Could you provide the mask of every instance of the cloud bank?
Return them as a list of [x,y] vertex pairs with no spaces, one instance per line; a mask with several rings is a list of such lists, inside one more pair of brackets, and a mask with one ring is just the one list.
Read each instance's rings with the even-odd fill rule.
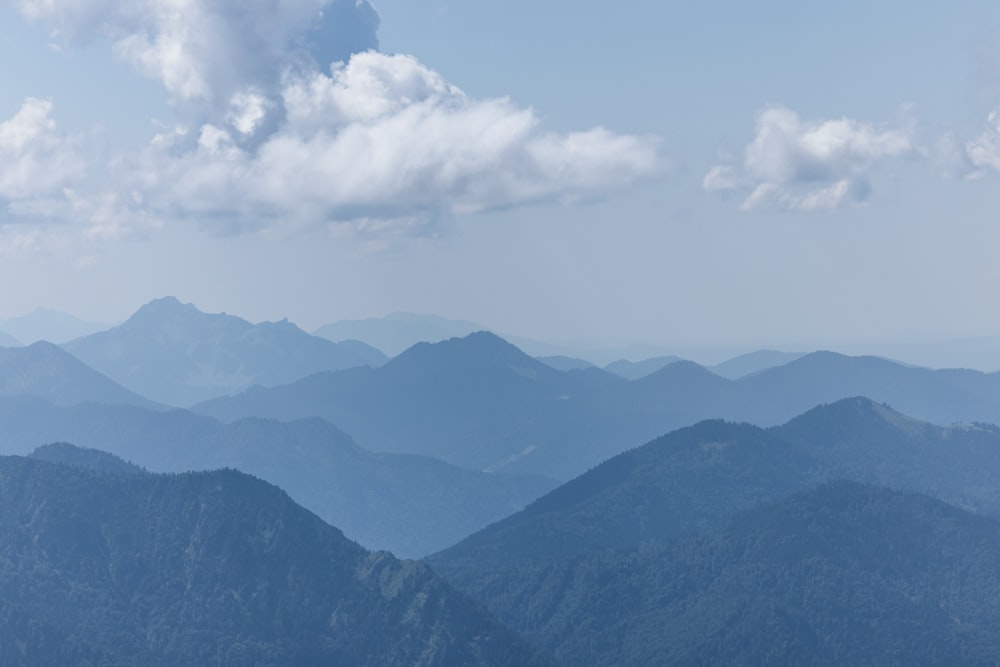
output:
[[60,210],[111,234],[139,222],[194,218],[219,231],[363,222],[368,228],[391,228],[393,219],[416,233],[436,218],[547,201],[570,201],[600,196],[657,170],[655,140],[597,128],[563,135],[544,131],[532,109],[518,107],[507,98],[479,99],[469,97],[412,56],[377,53],[379,16],[367,0],[17,0],[14,4],[25,17],[43,23],[70,45],[98,39],[110,40],[117,56],[163,86],[176,113],[176,125],[130,153],[107,156],[82,153],[74,139],[57,135],[51,101],[28,100],[20,112],[0,126],[0,158],[0,194],[10,212],[44,200],[51,211]]
[[702,181],[703,189],[715,192],[741,192],[745,194],[741,206],[742,210],[773,209],[811,211],[837,208],[865,201],[871,193],[869,173],[881,161],[907,155],[916,149],[907,128],[884,129],[849,118],[804,122],[797,113],[785,107],[775,106],[764,110],[758,115],[755,137],[744,149],[742,163],[713,165]]

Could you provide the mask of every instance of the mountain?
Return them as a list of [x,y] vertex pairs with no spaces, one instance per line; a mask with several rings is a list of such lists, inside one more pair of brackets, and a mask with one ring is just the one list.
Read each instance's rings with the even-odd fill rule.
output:
[[659,356],[636,362],[623,359],[615,361],[604,366],[605,370],[629,380],[636,380],[651,374],[671,364],[684,360],[679,357],[673,356]]
[[760,371],[790,363],[804,356],[803,354],[768,350],[760,350],[738,356],[721,363],[708,367],[711,371],[723,377],[735,380]]
[[594,364],[582,359],[560,355],[550,356],[535,357],[541,362],[557,370],[562,371],[581,370],[594,367]]
[[16,339],[12,336],[0,330],[0,347],[20,347],[21,343]]
[[744,424],[708,421],[676,431],[614,457],[536,500],[522,511],[495,523],[431,559],[433,565],[451,573],[520,567],[523,561],[550,559],[615,547],[673,540],[683,534],[712,528],[733,514],[824,481],[845,479],[925,493],[969,510],[1000,518],[1000,491],[993,481],[1000,476],[1000,428],[986,425],[958,425],[943,428],[915,420],[867,399],[854,397],[813,409],[782,426],[766,429]]
[[3,329],[24,344],[28,344],[43,341],[59,344],[106,329],[106,325],[85,321],[63,312],[40,308],[28,314],[1,322]]
[[70,441],[83,447],[103,450],[156,472],[180,472],[228,467],[254,474],[285,489],[295,500],[369,548],[386,549],[407,557],[421,556],[441,549],[469,534],[520,509],[556,484],[542,477],[470,471],[422,456],[370,453],[334,426],[315,418],[289,423],[253,418],[226,424],[181,410],[159,413],[141,409],[87,405],[61,409],[39,400],[22,398],[0,399],[0,453],[24,454],[43,444]]
[[30,453],[29,457],[36,460],[82,468],[97,472],[112,474],[145,474],[144,469],[119,457],[97,449],[83,448],[63,442],[40,446]]
[[850,357],[828,352],[811,353],[787,364],[753,373],[734,382],[690,361],[675,362],[632,382],[596,368],[560,372],[530,357],[497,336],[482,331],[465,338],[415,346],[380,368],[317,374],[283,387],[251,389],[239,395],[201,403],[194,410],[226,421],[255,415],[285,420],[317,416],[337,424],[373,450],[429,455],[467,468],[536,474],[566,481],[614,455],[680,427],[715,418],[770,426],[784,423],[812,407],[853,396],[866,396],[924,420],[942,424],[957,422],[1000,422],[1000,373],[913,368],[875,357]]
[[468,321],[449,319],[434,315],[419,315],[410,313],[396,312],[380,318],[371,318],[359,320],[343,320],[320,327],[313,334],[331,341],[338,342],[350,339],[362,341],[380,350],[393,357],[416,344],[423,342],[433,343],[456,337],[462,337],[482,329],[480,325]]
[[1000,524],[925,496],[841,481],[833,482],[739,514],[719,528],[663,544],[582,554],[575,557],[530,563],[502,574],[488,569],[464,588],[528,640],[573,665],[726,664],[865,665],[994,664],[1000,648],[996,627],[1000,616],[995,600],[1000,596]]
[[68,406],[83,403],[102,403],[138,406],[151,408],[158,407],[153,402],[126,389],[83,363],[57,346],[46,342],[39,342],[26,347],[10,348],[0,348],[0,396],[15,396],[22,395],[39,397],[58,405]]
[[235,471],[174,475],[109,475],[23,458],[0,458],[0,619],[0,661],[6,665],[73,664],[203,664],[512,665],[549,664],[521,640],[419,563],[398,561],[387,553],[369,553],[293,502],[280,489]]
[[120,326],[70,342],[64,347],[83,361],[134,391],[169,405],[187,406],[213,397],[235,393],[253,385],[267,386],[285,384],[319,371],[343,369],[384,361],[384,357],[379,351],[356,342],[340,345],[308,334],[287,321],[256,324],[225,314],[205,314],[190,304],[182,304],[172,296],[147,303]]
[[236,397],[217,399],[195,406],[195,411],[228,421],[252,415],[289,421],[315,415],[338,425],[371,450],[428,455],[469,469],[524,472],[562,479],[565,468],[575,469],[579,461],[566,459],[564,447],[586,437],[603,443],[604,429],[579,411],[600,400],[609,385],[625,384],[621,379],[596,368],[562,373],[535,359],[490,332],[477,332],[464,338],[416,345],[379,368],[320,373],[283,387],[251,389]]

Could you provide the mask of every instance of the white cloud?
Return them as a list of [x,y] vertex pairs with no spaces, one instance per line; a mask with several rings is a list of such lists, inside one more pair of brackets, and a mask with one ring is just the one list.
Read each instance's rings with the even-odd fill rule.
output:
[[879,161],[910,154],[915,149],[909,128],[884,129],[848,118],[805,123],[793,110],[777,106],[766,109],[758,116],[755,138],[745,147],[742,164],[714,165],[703,179],[703,188],[710,191],[750,191],[741,207],[745,210],[773,207],[798,210],[815,210],[839,208],[851,202],[864,201],[869,196],[868,174]]
[[657,162],[654,142],[638,137],[617,135],[601,128],[562,136],[543,132],[533,111],[515,107],[508,99],[472,99],[411,57],[367,52],[354,56],[348,64],[335,66],[329,75],[316,72],[288,79],[282,93],[286,119],[276,132],[254,148],[240,148],[229,130],[208,124],[201,129],[197,150],[176,156],[169,141],[162,139],[158,147],[147,152],[143,169],[153,184],[151,196],[162,205],[192,215],[217,217],[227,224],[267,226],[271,218],[305,224],[310,220],[356,220],[399,219],[411,227],[414,216],[428,221],[441,214],[468,213],[550,199],[569,199],[596,196],[654,171]]
[[60,133],[51,115],[53,107],[51,101],[32,98],[28,98],[14,116],[0,123],[0,198],[20,204],[24,209],[32,206],[41,207],[46,199],[60,196],[64,188],[81,177],[84,172],[84,164],[73,139]]
[[970,175],[974,177],[981,176],[985,170],[1000,171],[1000,108],[990,113],[988,117],[988,126],[978,138],[966,144],[966,153],[974,168]]
[[65,206],[108,233],[119,234],[132,218],[150,224],[191,217],[222,231],[351,222],[370,231],[393,226],[413,232],[441,217],[545,201],[571,201],[599,196],[654,172],[658,164],[655,140],[598,129],[566,134],[545,132],[532,108],[519,108],[506,98],[478,99],[469,97],[412,56],[376,53],[379,16],[366,0],[14,0],[24,15],[47,24],[70,44],[100,37],[111,40],[118,55],[164,86],[176,108],[178,127],[155,136],[147,146],[115,156],[103,182],[89,181],[66,190]]

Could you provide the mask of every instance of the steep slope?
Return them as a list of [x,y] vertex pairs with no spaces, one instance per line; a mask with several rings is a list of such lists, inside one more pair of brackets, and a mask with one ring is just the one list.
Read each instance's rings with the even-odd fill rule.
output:
[[536,644],[573,665],[731,664],[861,665],[994,664],[1000,645],[995,629],[1000,617],[995,601],[1000,595],[1000,525],[928,497],[838,481],[737,516],[723,528],[661,546],[589,554],[528,565],[499,577],[489,570],[465,588],[501,618]]
[[404,556],[420,556],[440,549],[485,526],[516,511],[554,486],[554,482],[539,477],[473,472],[422,456],[374,454],[360,447],[342,431],[316,418],[284,424],[273,420],[249,419],[227,424],[179,410],[160,414],[144,410],[93,406],[60,409],[35,399],[0,399],[0,453],[24,454],[43,444],[66,441],[88,448],[100,448],[158,473],[230,467],[254,474],[285,489],[294,499],[369,548],[387,549]]
[[374,359],[385,360],[379,351],[366,346],[361,351],[357,342],[342,346],[308,334],[287,322],[253,324],[231,315],[203,313],[190,304],[182,304],[173,297],[151,301],[120,326],[70,342],[64,347],[86,363],[133,390],[170,405],[185,406],[214,397],[235,393],[253,385],[271,386],[288,383],[316,372],[362,366]]
[[0,458],[0,616],[8,619],[0,646],[0,661],[7,665],[52,664],[204,664],[505,665],[544,664],[519,639],[441,581],[425,566],[366,551],[297,505],[275,487],[233,471],[167,476],[134,475],[112,476],[20,458]]
[[552,368],[561,371],[583,370],[584,369],[594,368],[594,364],[582,359],[561,355],[556,355],[552,356],[542,356],[535,358]]
[[40,397],[58,405],[73,405],[87,402],[151,407],[159,407],[154,403],[126,389],[83,363],[57,346],[43,341],[26,347],[10,348],[0,348],[0,396],[16,396],[20,395]]

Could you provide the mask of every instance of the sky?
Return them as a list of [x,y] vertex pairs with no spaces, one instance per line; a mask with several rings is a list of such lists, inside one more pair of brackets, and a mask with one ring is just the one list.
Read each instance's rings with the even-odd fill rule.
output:
[[165,295],[257,321],[287,318],[310,330],[326,323],[406,311],[473,320],[493,329],[547,340],[596,343],[644,341],[683,346],[830,346],[840,343],[917,342],[1000,335],[1000,313],[992,298],[1000,270],[1000,5],[994,2],[920,3],[666,2],[355,0],[0,0],[0,319],[47,307],[99,322],[119,322],[145,302]]

